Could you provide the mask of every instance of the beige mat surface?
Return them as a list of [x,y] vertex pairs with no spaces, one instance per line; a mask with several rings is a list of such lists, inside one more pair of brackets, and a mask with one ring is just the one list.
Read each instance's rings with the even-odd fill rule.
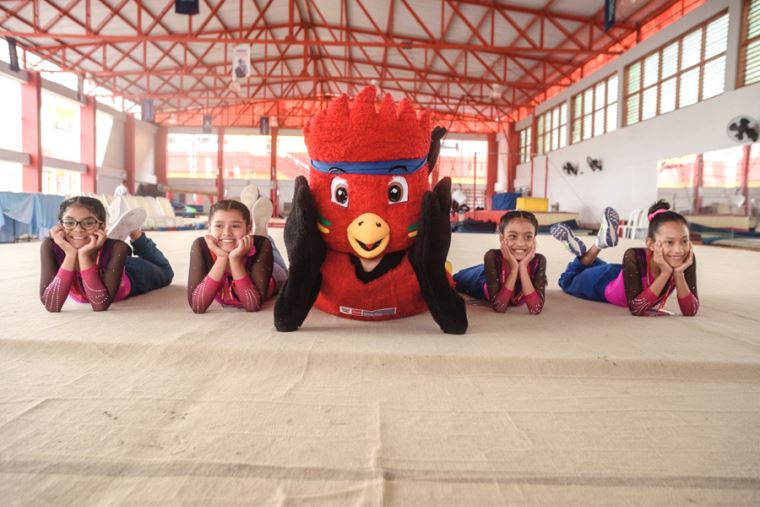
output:
[[[543,314],[531,317],[523,307],[499,316],[482,306],[468,306],[470,329],[464,337],[443,335],[428,315],[383,323],[359,323],[312,311],[300,332],[281,334],[272,329],[272,303],[255,315],[214,305],[206,315],[193,315],[185,298],[189,246],[197,232],[151,233],[175,266],[175,282],[166,289],[118,303],[102,314],[68,301],[61,314],[47,314],[38,299],[39,243],[0,246],[0,504],[4,505],[518,505],[702,504],[759,505],[760,495],[760,252],[696,246],[702,309],[697,317],[636,318],[617,307],[574,299],[559,292],[556,281],[570,256],[549,236],[539,236],[539,250],[548,257],[550,285]],[[485,250],[496,245],[496,236],[455,234],[450,257],[458,269],[480,261]],[[625,245],[603,255],[609,262],[621,259]],[[282,229],[272,232],[282,251]]]

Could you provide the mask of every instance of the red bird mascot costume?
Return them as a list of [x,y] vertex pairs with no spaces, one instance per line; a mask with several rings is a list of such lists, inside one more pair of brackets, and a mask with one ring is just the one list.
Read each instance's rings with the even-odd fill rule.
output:
[[292,210],[285,225],[284,235],[290,263],[288,279],[275,305],[275,326],[280,331],[294,331],[301,325],[313,305],[325,312],[352,319],[365,320],[387,320],[414,315],[428,310],[445,333],[462,334],[468,329],[464,302],[451,286],[444,267],[452,235],[449,220],[450,198],[450,178],[444,178],[431,192],[428,177],[436,162],[445,129],[438,127],[431,131],[429,114],[425,111],[418,117],[410,102],[404,98],[397,108],[391,96],[386,94],[376,111],[374,88],[368,87],[361,91],[351,105],[346,95],[336,99],[307,123],[304,129],[305,139],[311,161],[310,182],[301,176],[296,179]]

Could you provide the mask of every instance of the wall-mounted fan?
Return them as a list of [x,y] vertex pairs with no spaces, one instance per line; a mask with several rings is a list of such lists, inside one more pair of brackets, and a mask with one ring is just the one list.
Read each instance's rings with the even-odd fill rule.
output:
[[578,166],[574,165],[570,162],[567,162],[563,165],[562,170],[568,175],[577,175],[578,173]]
[[601,160],[599,159],[595,159],[589,156],[587,156],[586,161],[588,165],[592,171],[600,171],[603,169]]
[[730,138],[737,142],[746,143],[753,142],[757,142],[760,135],[760,129],[756,120],[748,116],[741,115],[734,118],[729,122],[727,129],[727,133]]

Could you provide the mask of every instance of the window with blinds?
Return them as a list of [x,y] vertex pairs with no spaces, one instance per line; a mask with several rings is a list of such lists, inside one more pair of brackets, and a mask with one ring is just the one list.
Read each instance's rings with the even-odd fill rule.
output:
[[595,137],[615,130],[617,125],[618,76],[614,75],[578,93],[572,99],[572,118],[571,143],[575,143]]
[[527,127],[519,132],[519,163],[527,163],[530,159],[531,130],[531,127]]
[[[625,72],[625,98],[624,103],[625,125],[630,125],[705,100],[723,93],[725,84],[727,39],[728,31],[728,14],[726,13],[712,19],[695,29],[628,66]],[[760,0],[751,0],[752,3],[760,5]]]
[[740,52],[740,68],[739,86],[744,86],[760,82],[760,0],[745,0],[745,21]]
[[537,153],[542,154],[567,146],[567,104],[563,103],[538,116],[537,127]]

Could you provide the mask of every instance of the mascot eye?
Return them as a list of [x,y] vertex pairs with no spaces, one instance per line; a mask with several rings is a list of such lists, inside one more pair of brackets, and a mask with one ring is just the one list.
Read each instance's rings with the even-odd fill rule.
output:
[[388,184],[388,203],[391,204],[399,203],[408,201],[408,185],[405,177],[401,176],[394,176]]
[[348,189],[348,183],[344,178],[336,177],[331,182],[331,201],[343,207],[347,207],[349,198]]

